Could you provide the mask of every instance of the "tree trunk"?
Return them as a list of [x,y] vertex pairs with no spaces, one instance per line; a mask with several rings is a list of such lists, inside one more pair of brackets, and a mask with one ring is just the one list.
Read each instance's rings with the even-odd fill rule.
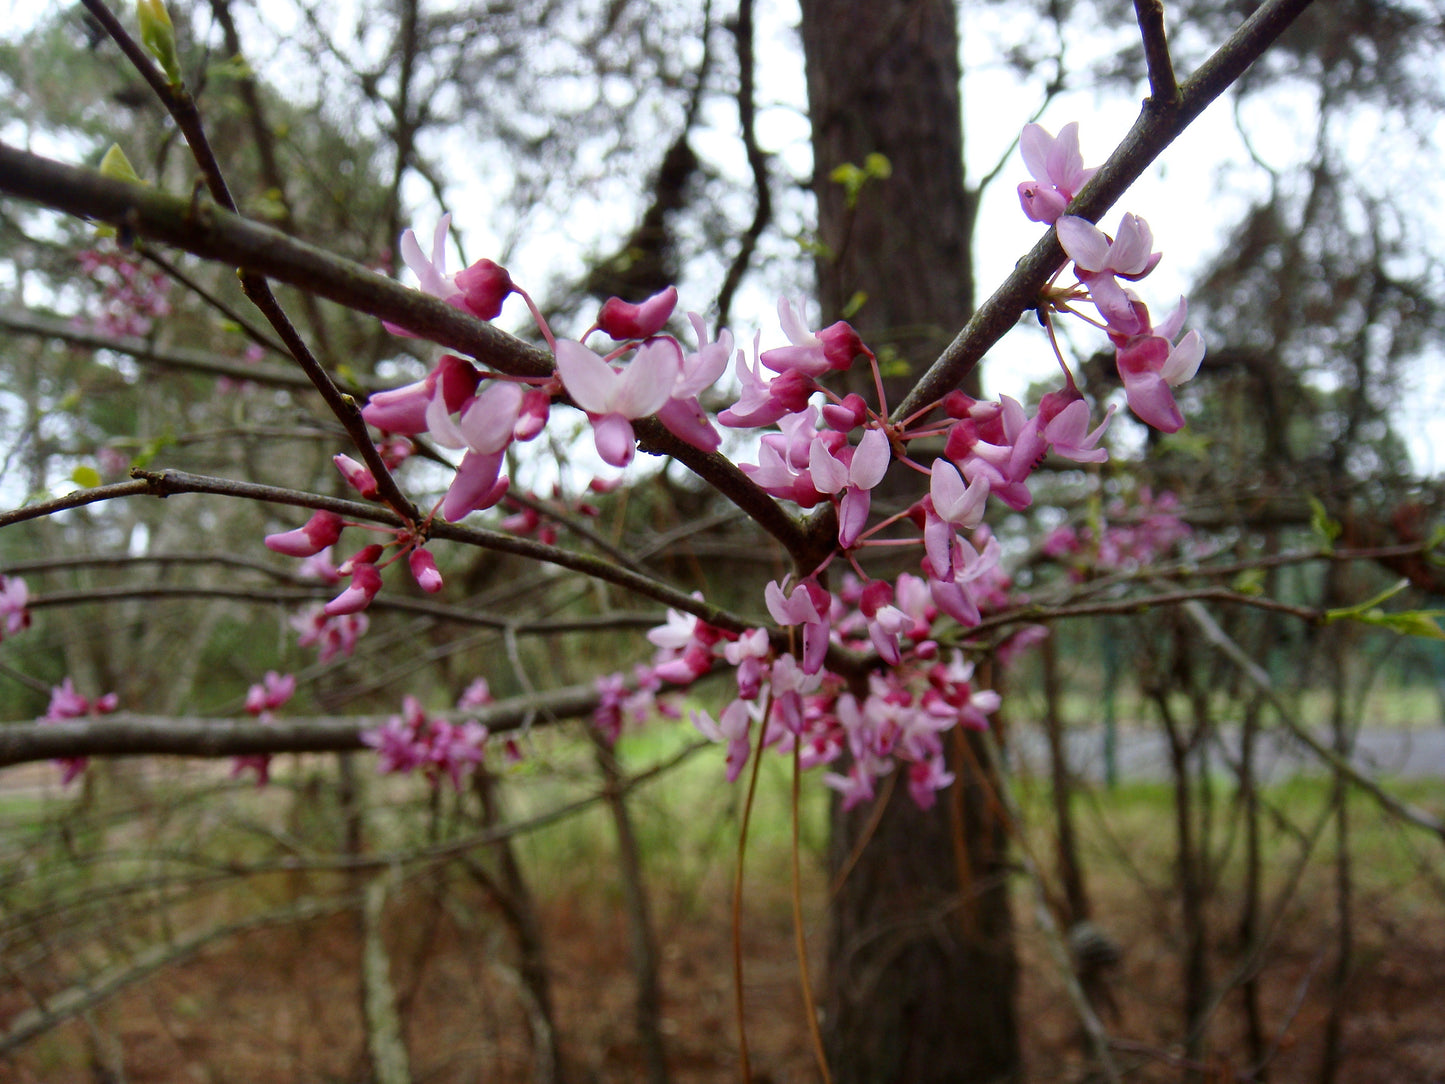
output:
[[[819,291],[825,325],[845,314],[895,375],[885,383],[890,402],[896,402],[965,322],[972,308],[973,284],[970,250],[974,200],[964,186],[957,30],[953,5],[941,0],[802,0],[802,23],[814,148],[814,187],[819,207]],[[1003,827],[977,752],[961,732],[950,760],[959,781],[928,812],[917,810],[903,786],[895,785],[870,836],[871,807],[834,815],[831,863],[835,875],[848,868],[830,915],[827,987],[823,996],[825,1037],[833,1078],[840,1083],[1017,1080],[1021,1071],[1015,1014],[1016,962],[1004,868]],[[866,181],[854,202],[830,174],[846,162],[862,168],[871,153],[887,157],[892,175]],[[874,399],[871,374],[861,368],[849,374],[850,388]]]

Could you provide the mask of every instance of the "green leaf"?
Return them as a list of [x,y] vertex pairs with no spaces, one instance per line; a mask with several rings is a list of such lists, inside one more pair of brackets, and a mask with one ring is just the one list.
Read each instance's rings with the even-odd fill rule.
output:
[[843,319],[850,320],[861,310],[868,300],[868,294],[863,291],[856,291],[843,307],[841,314]]
[[867,176],[881,180],[889,178],[892,173],[891,162],[886,156],[878,152],[872,152],[865,157],[863,171]]
[[1339,522],[1330,518],[1324,504],[1313,496],[1309,496],[1311,512],[1311,530],[1320,538],[1322,551],[1326,553],[1333,552],[1333,543],[1341,535],[1343,528]]
[[137,0],[137,12],[142,43],[162,67],[171,86],[178,87],[183,83],[174,27],[165,4],[163,0]]
[[176,443],[175,438],[169,434],[165,434],[150,441],[133,459],[131,465],[133,469],[142,469],[149,465],[154,458],[165,448]]
[[1401,635],[1409,635],[1432,639],[1445,639],[1445,633],[1434,619],[1445,614],[1443,610],[1411,610],[1387,613],[1379,608],[1381,604],[1398,594],[1409,586],[1409,579],[1401,579],[1389,588],[1355,606],[1333,609],[1327,612],[1324,619],[1326,624],[1339,620],[1353,620],[1365,624],[1389,629]]
[[1264,592],[1265,570],[1260,568],[1253,568],[1242,571],[1234,580],[1231,585],[1231,589],[1236,593],[1250,596],[1261,596]]
[[1369,614],[1361,615],[1359,619],[1366,623],[1388,628],[1402,635],[1410,635],[1425,638],[1445,640],[1445,633],[1434,619],[1442,611],[1406,611],[1398,613],[1381,613],[1377,611]]
[[119,145],[113,143],[105,153],[101,161],[99,169],[102,175],[109,178],[136,183],[143,183]]
[[99,487],[102,483],[102,479],[98,471],[94,467],[82,465],[75,468],[71,475],[71,480],[81,487],[89,489]]

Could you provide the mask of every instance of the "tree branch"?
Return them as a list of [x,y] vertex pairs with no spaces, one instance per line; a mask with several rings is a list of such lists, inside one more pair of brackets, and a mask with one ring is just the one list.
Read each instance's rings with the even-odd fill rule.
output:
[[[224,210],[208,202],[180,199],[147,186],[109,179],[96,172],[62,164],[0,143],[0,192],[77,216],[107,221],[132,234],[180,248],[207,259],[242,267],[403,327],[436,344],[470,356],[501,372],[523,377],[549,378],[554,374],[551,355],[441,301],[283,233]],[[745,512],[797,558],[814,554],[799,522],[720,453],[704,453],[676,437],[653,418],[633,423],[643,451],[674,457]]]
[[[41,720],[0,725],[0,767],[53,758],[91,756],[119,757],[161,755],[211,758],[263,754],[354,751],[367,748],[361,739],[361,732],[387,724],[392,715],[296,718],[281,717],[268,724],[248,718],[178,718],[125,713],[51,722]],[[519,729],[530,720],[576,718],[589,714],[598,704],[601,694],[589,683],[529,694],[464,712],[455,711],[430,714],[459,720],[477,720],[495,734]]]
[[[1071,203],[1068,212],[1096,221],[1193,120],[1255,61],[1312,0],[1266,0],[1181,88],[1174,101],[1147,101],[1129,134]],[[892,413],[902,419],[933,403],[958,386],[995,343],[1016,324],[1021,314],[1035,305],[1045,284],[1064,262],[1064,254],[1052,227],[971,319]]]
[[1149,76],[1151,89],[1150,100],[1162,104],[1171,104],[1177,102],[1179,91],[1168,46],[1164,23],[1163,0],[1134,0],[1136,16],[1140,28]]

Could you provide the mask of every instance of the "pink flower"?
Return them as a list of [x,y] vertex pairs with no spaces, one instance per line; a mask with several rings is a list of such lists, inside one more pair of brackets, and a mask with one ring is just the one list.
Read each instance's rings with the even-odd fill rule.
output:
[[365,499],[375,499],[378,492],[377,481],[370,469],[345,454],[337,454],[332,460],[345,480]]
[[635,449],[635,438],[630,421],[656,413],[666,403],[676,380],[679,365],[678,348],[674,342],[655,341],[642,345],[626,368],[619,372],[581,343],[560,339],[556,343],[557,370],[570,396],[588,414],[593,426],[595,443],[600,457],[612,466],[623,467],[631,462]]
[[293,531],[269,535],[264,538],[265,546],[275,552],[294,557],[311,557],[333,544],[339,539],[344,523],[340,516],[328,511],[316,511],[304,526]]
[[443,580],[432,554],[423,547],[414,547],[408,558],[409,568],[419,587],[427,593],[438,593],[443,587]]
[[628,303],[616,297],[609,298],[601,308],[596,325],[614,340],[646,339],[657,334],[666,324],[677,304],[678,294],[676,286],[669,286],[641,303]]
[[1056,224],[1059,242],[1074,262],[1079,279],[1088,286],[1091,298],[1111,329],[1123,334],[1136,334],[1140,332],[1132,300],[1114,276],[1135,280],[1145,277],[1157,264],[1162,255],[1152,251],[1152,233],[1144,220],[1127,213],[1121,219],[1116,238],[1112,239],[1086,220],[1075,216],[1061,215]]
[[932,566],[944,576],[952,573],[953,542],[957,528],[974,528],[981,520],[990,490],[989,478],[981,474],[967,485],[957,469],[947,459],[935,459],[931,471],[930,495],[923,501],[925,520],[923,533],[926,552]]
[[755,336],[753,364],[749,365],[742,349],[737,352],[734,370],[743,391],[737,402],[718,416],[718,422],[730,428],[755,428],[773,424],[785,416],[803,411],[817,386],[811,377],[801,372],[790,370],[770,379],[764,379],[762,365],[757,353],[759,340]]
[[952,784],[955,776],[946,770],[942,755],[936,755],[925,761],[916,761],[909,766],[908,775],[909,792],[918,808],[925,810],[930,809],[935,802],[936,792]]
[[1083,185],[1097,170],[1084,168],[1079,148],[1077,122],[1070,122],[1061,129],[1058,137],[1053,137],[1041,125],[1031,124],[1024,127],[1020,140],[1020,151],[1035,181],[1018,185],[1018,194],[1025,214],[1030,220],[1053,224]]
[[1069,375],[1066,388],[1044,395],[1040,403],[1039,416],[1043,426],[1042,435],[1056,453],[1075,462],[1102,462],[1108,459],[1108,451],[1097,446],[1115,411],[1114,405],[1109,407],[1101,424],[1091,431],[1087,428],[1091,417],[1088,406]]
[[[67,676],[60,685],[51,689],[51,699],[42,722],[54,723],[95,714],[107,714],[115,711],[119,703],[116,693],[105,694],[92,701],[76,692],[71,679]],[[60,758],[54,762],[62,769],[62,785],[68,785],[84,771],[88,763],[88,757]]]
[[[499,314],[503,300],[514,288],[507,271],[490,260],[481,260],[455,275],[449,275],[446,270],[446,240],[451,218],[449,213],[442,216],[435,229],[430,257],[424,254],[413,230],[404,230],[400,242],[400,250],[404,261],[417,277],[419,290],[485,320],[490,320]],[[408,330],[388,322],[383,325],[394,334],[412,336]]]
[[1135,306],[1140,313],[1141,333],[1130,337],[1116,336],[1116,364],[1124,386],[1129,407],[1141,420],[1165,433],[1175,432],[1185,424],[1171,389],[1191,379],[1197,372],[1205,352],[1204,341],[1197,331],[1191,330],[1176,343],[1169,341],[1180,330],[1184,317],[1184,304],[1181,298],[1180,306],[1163,325],[1154,330],[1150,325],[1147,309],[1142,305]]
[[262,682],[250,685],[245,702],[245,710],[252,715],[265,716],[284,705],[294,693],[296,685],[295,675],[290,674],[282,675],[274,671],[267,671]]
[[804,628],[804,654],[802,670],[807,675],[817,674],[821,668],[828,648],[832,599],[828,591],[811,578],[800,582],[788,596],[784,594],[786,579],[781,583],[769,582],[765,588],[765,603],[770,614],[778,624],[786,626],[802,624]]
[[484,677],[478,677],[468,685],[457,702],[457,707],[466,710],[485,706],[492,703],[494,699],[490,691],[489,684]]
[[381,588],[383,583],[380,573],[373,563],[361,562],[354,564],[351,569],[351,585],[339,595],[326,604],[323,609],[325,614],[332,617],[358,613],[367,607]]
[[875,796],[873,774],[860,762],[855,760],[845,776],[834,772],[823,773],[822,780],[825,785],[839,792],[842,798],[843,809],[847,811],[860,804],[872,801]]
[[871,489],[879,484],[891,462],[891,449],[886,434],[880,429],[874,428],[867,431],[857,446],[842,445],[837,456],[829,450],[827,441],[821,437],[814,438],[809,450],[809,472],[817,491],[835,495],[842,492],[839,510],[839,545],[845,549],[852,547],[866,525],[871,502]]
[[292,618],[290,624],[298,633],[298,645],[304,647],[319,646],[319,662],[327,663],[338,654],[352,655],[359,640],[369,626],[369,620],[364,613],[335,616],[326,615],[323,607],[318,606]]
[[13,635],[30,626],[31,618],[27,607],[28,601],[28,588],[23,580],[15,576],[6,577],[0,574],[0,618],[3,618],[3,632],[0,632],[0,640],[6,634]]
[[816,333],[808,330],[799,314],[785,297],[778,302],[780,323],[792,346],[764,351],[760,358],[762,364],[778,373],[794,372],[810,377],[818,377],[830,371],[847,371],[860,354],[871,356],[854,329],[842,320]]
[[461,293],[464,307],[478,317],[489,321],[499,315],[505,299],[515,288],[507,270],[489,259],[482,259],[457,274],[454,279],[454,284]]
[[736,781],[746,763],[751,751],[750,731],[754,718],[748,703],[742,699],[735,699],[724,710],[719,721],[715,722],[707,711],[691,711],[691,720],[695,728],[711,742],[728,742],[726,760],[727,778],[730,783]]

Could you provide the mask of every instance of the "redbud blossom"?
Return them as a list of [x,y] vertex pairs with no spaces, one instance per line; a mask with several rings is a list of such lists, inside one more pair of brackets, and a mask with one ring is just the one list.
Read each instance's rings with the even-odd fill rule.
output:
[[677,347],[674,343],[657,341],[642,346],[625,369],[619,372],[581,343],[560,338],[556,344],[557,370],[569,395],[590,416],[598,455],[611,466],[624,467],[631,462],[635,449],[635,438],[630,421],[656,413],[667,402],[676,379],[679,363]]
[[832,599],[828,591],[814,580],[808,579],[798,584],[789,595],[784,596],[784,585],[770,581],[765,588],[765,603],[770,614],[777,623],[784,626],[802,624],[804,628],[804,656],[802,670],[804,674],[813,675],[820,671],[828,648]]
[[294,557],[310,557],[336,542],[345,524],[340,515],[323,510],[316,512],[304,526],[295,530],[266,536],[264,540],[265,546],[275,552]]
[[815,333],[808,330],[799,312],[795,312],[790,302],[785,298],[779,300],[778,308],[780,323],[793,346],[764,351],[760,357],[762,364],[776,372],[796,372],[813,378],[831,371],[847,371],[860,354],[872,356],[854,329],[844,321],[839,321],[827,328]]
[[270,712],[283,706],[295,692],[296,682],[295,676],[291,674],[282,675],[275,671],[267,671],[262,682],[251,685],[246,696],[245,709],[249,714],[268,717]]
[[758,342],[755,338],[754,348],[755,360],[750,367],[742,350],[737,353],[734,369],[742,389],[742,394],[734,406],[718,415],[718,421],[725,426],[736,428],[754,428],[773,424],[787,415],[803,411],[817,386],[811,377],[801,372],[790,370],[770,379],[764,379],[760,360],[756,358]]
[[349,587],[323,607],[324,614],[333,617],[357,613],[366,608],[381,588],[383,583],[381,574],[373,564],[365,563],[353,564],[351,571],[351,583]]
[[457,274],[454,279],[455,286],[460,290],[465,308],[481,319],[490,321],[500,314],[504,300],[515,288],[505,268],[488,259],[482,259]]
[[613,339],[619,341],[650,338],[663,329],[675,308],[678,300],[678,293],[675,286],[669,286],[641,303],[628,303],[616,297],[609,298],[601,308],[597,322],[598,327]]
[[427,593],[437,593],[443,588],[443,580],[432,554],[423,547],[416,547],[411,552],[408,559],[409,568],[419,587]]
[[365,499],[376,499],[378,492],[378,484],[371,470],[345,454],[337,454],[332,460],[345,480]]
[[1096,170],[1084,168],[1079,146],[1077,122],[1070,122],[1061,129],[1056,138],[1040,125],[1030,124],[1025,127],[1020,138],[1020,151],[1035,180],[1018,185],[1018,194],[1025,214],[1030,220],[1054,224],[1073,197]]
[[513,440],[525,443],[535,438],[546,426],[550,414],[551,395],[542,389],[530,389],[524,393],[516,422],[513,431]]
[[[115,711],[120,703],[116,693],[105,694],[92,701],[76,692],[68,676],[60,685],[51,689],[51,699],[42,722],[56,723],[93,714],[107,714]],[[67,785],[84,771],[88,763],[88,757],[59,758],[55,762],[62,770],[62,785]]]
[[0,619],[3,619],[3,627],[0,627],[0,640],[5,635],[13,635],[30,626],[31,618],[27,607],[28,601],[28,588],[23,580],[14,576],[6,577],[0,574]]
[[1132,299],[1115,277],[1135,280],[1145,277],[1157,264],[1162,255],[1152,251],[1152,233],[1144,220],[1127,212],[1121,219],[1116,238],[1112,239],[1086,220],[1075,216],[1061,216],[1056,225],[1059,242],[1074,262],[1079,279],[1087,285],[1091,299],[1112,330],[1125,334],[1136,334],[1143,330],[1138,325]]

